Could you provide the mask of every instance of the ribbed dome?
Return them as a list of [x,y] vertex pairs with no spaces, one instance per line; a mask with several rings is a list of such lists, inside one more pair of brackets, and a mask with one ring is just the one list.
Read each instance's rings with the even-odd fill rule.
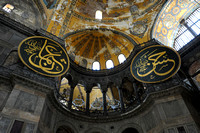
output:
[[91,68],[94,61],[98,61],[100,63],[101,69],[105,69],[106,67],[106,61],[108,60],[112,60],[115,66],[119,64],[118,57],[121,54],[125,55],[126,59],[128,57],[136,44],[130,37],[125,34],[118,31],[115,31],[107,29],[87,29],[79,31],[69,33],[65,36],[65,40],[66,48],[70,57],[78,64],[81,66],[92,69]]

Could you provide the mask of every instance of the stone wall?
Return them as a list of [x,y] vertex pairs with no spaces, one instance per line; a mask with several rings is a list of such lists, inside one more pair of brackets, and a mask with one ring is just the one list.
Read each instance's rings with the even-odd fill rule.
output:
[[[9,17],[25,25],[34,29],[43,27],[42,26],[42,18],[40,13],[35,3],[31,0],[8,0],[1,0],[0,3],[0,13],[4,14]],[[14,8],[10,13],[4,12],[2,8],[7,4],[10,4],[14,6]]]
[[[186,90],[182,87],[171,88],[167,93],[171,95],[165,96],[161,96],[156,98],[152,95],[162,95],[160,94],[154,94],[149,96],[143,104],[143,105],[139,106],[134,110],[116,117],[107,116],[103,118],[92,118],[88,116],[75,114],[68,111],[59,106],[59,103],[55,101],[53,103],[50,95],[47,100],[45,105],[45,109],[43,110],[43,114],[47,114],[40,120],[39,125],[39,130],[46,133],[49,132],[56,132],[57,129],[62,126],[65,126],[71,129],[76,133],[90,133],[94,132],[107,133],[120,133],[127,128],[133,128],[137,129],[139,133],[178,133],[178,129],[184,128],[187,133],[197,133],[200,131],[197,124],[194,119],[191,113],[190,108],[189,109],[185,102],[183,98],[187,95],[182,96],[183,92],[185,95],[185,92],[181,91],[175,91],[178,90]],[[97,120],[101,119],[101,121]]]

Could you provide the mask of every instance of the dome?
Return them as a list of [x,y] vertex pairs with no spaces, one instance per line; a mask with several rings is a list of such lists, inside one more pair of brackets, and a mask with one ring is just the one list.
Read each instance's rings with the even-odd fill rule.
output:
[[[120,62],[117,57],[121,54],[123,54],[127,60],[135,45],[143,43],[149,41],[151,36],[151,32],[156,16],[161,9],[165,1],[163,0],[146,1],[142,0],[85,0],[69,1],[65,1],[60,1],[54,4],[54,8],[42,7],[44,8],[44,12],[47,18],[47,25],[46,30],[54,35],[65,39],[65,46],[68,53],[71,59],[78,65],[88,69],[92,69],[93,63],[97,61],[100,65],[100,70],[107,69],[106,65],[106,61],[111,60],[115,66],[119,66]],[[102,13],[102,19],[95,19],[95,15],[97,11]]]
[[97,60],[100,64],[101,69],[105,69],[106,67],[106,61],[111,60],[113,61],[115,67],[116,66],[120,64],[118,57],[121,53],[122,54],[127,58],[130,54],[136,44],[133,39],[132,39],[127,35],[124,33],[117,31],[106,29],[100,28],[102,29],[87,29],[69,33],[64,36],[65,40],[65,45],[69,55],[73,61],[83,67],[85,67],[91,69],[92,65]]
[[[200,116],[198,113],[200,110],[198,103],[200,96],[200,53],[200,31],[200,15],[199,0],[95,0],[18,0],[14,1],[0,0],[0,100],[0,131],[7,132],[70,133],[126,133],[133,132],[137,133],[150,132],[160,133],[165,132],[198,132],[200,126],[199,122]],[[34,40],[25,42],[30,46],[25,46],[23,58],[25,57],[41,70],[50,70],[60,71],[63,66],[71,66],[63,74],[53,77],[40,73],[29,68],[18,55],[17,47],[21,45],[23,40],[32,38],[37,36],[38,46]],[[181,68],[175,72],[168,70],[169,67],[174,68],[176,63],[167,52],[167,50],[161,51],[153,46],[165,48],[160,44],[171,46],[176,49],[175,53],[179,53],[181,57]],[[158,79],[160,82],[146,82],[133,75],[133,71],[149,80]],[[69,56],[68,60],[64,60],[62,52]],[[47,45],[48,39],[56,44]],[[95,18],[97,10],[102,16]],[[163,76],[168,78],[157,78],[155,74]],[[154,66],[149,71],[146,66]],[[61,52],[56,46],[63,47]],[[174,73],[168,77],[168,72]],[[192,22],[193,18],[199,18]],[[133,62],[139,57],[136,63]],[[28,53],[31,57],[27,58]],[[47,39],[38,39],[42,37]],[[62,66],[58,64],[62,62]]]

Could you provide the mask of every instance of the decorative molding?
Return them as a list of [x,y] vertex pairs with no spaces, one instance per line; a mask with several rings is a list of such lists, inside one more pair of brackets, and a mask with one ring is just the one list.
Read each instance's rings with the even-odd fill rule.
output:
[[[0,84],[2,80],[4,84],[9,85],[13,85],[17,83],[22,84],[26,85],[24,86],[28,86],[32,87],[37,90],[43,92],[48,93],[54,89],[55,89],[55,82],[53,78],[46,77],[35,73],[28,69],[26,70],[22,68],[18,67],[14,70],[9,69],[2,66],[0,66]],[[7,82],[4,82],[5,81]]]

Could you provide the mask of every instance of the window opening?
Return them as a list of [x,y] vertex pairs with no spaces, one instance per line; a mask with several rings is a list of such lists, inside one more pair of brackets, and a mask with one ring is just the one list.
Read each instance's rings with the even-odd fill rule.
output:
[[83,85],[79,84],[74,88],[73,98],[72,103],[72,109],[79,110],[84,110],[86,106],[86,94],[85,87]]
[[21,121],[15,120],[11,130],[10,133],[20,133],[22,130],[24,123],[25,122]]
[[103,95],[100,88],[98,86],[94,86],[96,87],[93,87],[91,92],[90,93],[90,110],[103,110]]
[[10,13],[14,8],[14,6],[10,4],[6,4],[2,9],[7,12]]
[[186,133],[186,132],[183,126],[179,127],[177,127],[178,133]]
[[111,60],[107,60],[106,63],[106,68],[109,69],[110,69],[114,67],[113,61]]
[[100,19],[101,21],[102,17],[102,11],[98,10],[97,10],[95,14],[95,19]]
[[122,54],[121,53],[118,57],[118,58],[120,64],[124,62],[126,59],[124,55]]
[[95,70],[100,70],[100,63],[98,61],[94,61],[96,62],[93,62],[92,69]]
[[196,10],[185,20],[186,21],[182,20],[181,23],[182,24],[179,30],[176,39],[175,37],[174,48],[178,51],[180,49],[192,40],[198,35],[200,34],[200,8]]
[[60,96],[61,94],[60,101],[63,105],[68,106],[69,96],[70,98],[71,87],[70,87],[68,79],[67,80],[64,76],[64,78],[62,78],[59,91]]

